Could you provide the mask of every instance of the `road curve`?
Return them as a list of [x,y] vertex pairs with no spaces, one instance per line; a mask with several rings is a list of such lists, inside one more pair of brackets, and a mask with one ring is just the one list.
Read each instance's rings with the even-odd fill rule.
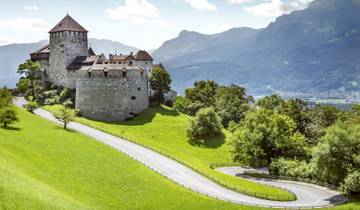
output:
[[[341,197],[338,192],[330,191],[327,197],[320,197],[315,193],[311,194],[316,199],[309,200],[305,200],[300,197],[295,201],[284,202],[261,199],[245,195],[228,189],[221,186],[206,178],[184,165],[156,152],[136,144],[123,139],[73,121],[68,127],[71,129],[92,137],[97,140],[112,147],[125,154],[142,163],[153,170],[182,186],[197,192],[217,199],[239,204],[265,207],[280,208],[292,208],[297,209],[302,208],[327,207],[342,203],[338,198]],[[38,109],[33,112],[39,116],[59,124],[59,123],[50,112],[42,109]],[[26,103],[23,98],[17,98],[13,102],[20,107]]]

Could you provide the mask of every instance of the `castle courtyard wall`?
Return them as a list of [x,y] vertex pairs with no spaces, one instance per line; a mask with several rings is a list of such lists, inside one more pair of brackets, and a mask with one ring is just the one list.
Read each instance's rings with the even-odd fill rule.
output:
[[76,86],[76,108],[81,110],[81,114],[86,117],[97,120],[111,122],[122,121],[131,117],[136,114],[141,112],[149,107],[149,101],[147,81],[147,73],[136,70],[129,70],[125,72],[126,76],[119,70],[108,71],[107,74],[103,71],[91,71],[91,73],[85,70],[78,71]]

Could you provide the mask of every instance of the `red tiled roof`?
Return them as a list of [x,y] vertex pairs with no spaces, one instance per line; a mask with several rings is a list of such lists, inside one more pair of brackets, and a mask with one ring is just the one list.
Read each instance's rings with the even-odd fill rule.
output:
[[84,28],[71,17],[72,16],[66,15],[54,28],[49,31],[49,33],[59,32],[64,31],[68,31],[85,32],[89,32]]

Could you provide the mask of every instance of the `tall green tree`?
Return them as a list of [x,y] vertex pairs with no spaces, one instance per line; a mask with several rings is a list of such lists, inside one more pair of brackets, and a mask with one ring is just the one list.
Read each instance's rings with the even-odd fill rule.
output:
[[151,75],[149,79],[151,89],[155,91],[155,96],[159,102],[163,102],[164,100],[164,93],[168,93],[166,92],[170,91],[170,85],[172,81],[170,75],[165,69],[158,67],[153,69]]
[[204,107],[215,107],[216,95],[219,87],[217,83],[214,81],[210,80],[206,81],[202,80],[194,83],[194,87],[193,88],[189,88],[185,90],[185,97],[194,103],[201,104],[203,108]]
[[328,129],[326,134],[314,149],[313,154],[312,162],[314,166],[315,171],[314,175],[319,179],[323,181],[338,185],[343,182],[347,175],[355,170],[360,168],[360,125],[358,124],[350,125],[346,123],[340,122],[332,126]]
[[234,133],[232,138],[233,148],[232,153],[234,161],[257,167],[262,166],[269,166],[273,160],[280,157],[301,159],[307,157],[307,147],[305,139],[303,135],[296,131],[296,125],[290,117],[276,113],[271,110],[260,108],[262,109],[249,111],[238,129]]
[[246,111],[248,111],[250,107],[249,102],[252,101],[252,98],[246,95],[246,89],[243,87],[235,85],[229,86],[223,86],[219,88],[215,97],[216,98],[215,107],[218,114],[221,119],[221,122],[224,127],[228,127],[229,123],[232,121],[236,123],[240,122],[244,118]]
[[30,84],[29,87],[30,85],[31,92],[33,99],[36,99],[35,88],[35,81],[39,79],[40,78],[41,70],[41,66],[39,62],[35,62],[30,60],[28,60],[24,63],[19,65],[17,73],[18,72],[20,75],[24,75],[28,80]]
[[285,104],[285,101],[280,95],[276,94],[272,94],[274,95],[266,96],[257,101],[256,105],[262,108],[271,110],[275,111]]

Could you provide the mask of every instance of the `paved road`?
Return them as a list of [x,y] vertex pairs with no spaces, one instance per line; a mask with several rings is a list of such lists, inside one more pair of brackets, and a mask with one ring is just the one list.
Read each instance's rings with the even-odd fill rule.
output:
[[[298,200],[287,202],[271,201],[248,196],[225,188],[202,176],[186,166],[160,154],[151,150],[117,137],[95,129],[75,122],[71,122],[68,127],[71,129],[92,137],[97,140],[112,147],[125,154],[142,163],[153,170],[184,187],[188,188],[199,193],[207,195],[218,199],[240,204],[249,205],[253,205],[265,207],[282,208],[305,208],[329,206],[335,204],[332,198],[336,198],[340,195],[336,192],[331,191],[325,196],[319,196],[317,188],[307,188],[302,190],[309,190],[303,193],[308,193],[312,195],[304,197],[300,196]],[[51,113],[42,109],[38,109],[33,112],[41,117],[56,123],[60,123],[53,117]],[[20,106],[26,103],[22,98],[16,98],[14,102],[16,105]],[[293,190],[290,184],[288,188]]]

